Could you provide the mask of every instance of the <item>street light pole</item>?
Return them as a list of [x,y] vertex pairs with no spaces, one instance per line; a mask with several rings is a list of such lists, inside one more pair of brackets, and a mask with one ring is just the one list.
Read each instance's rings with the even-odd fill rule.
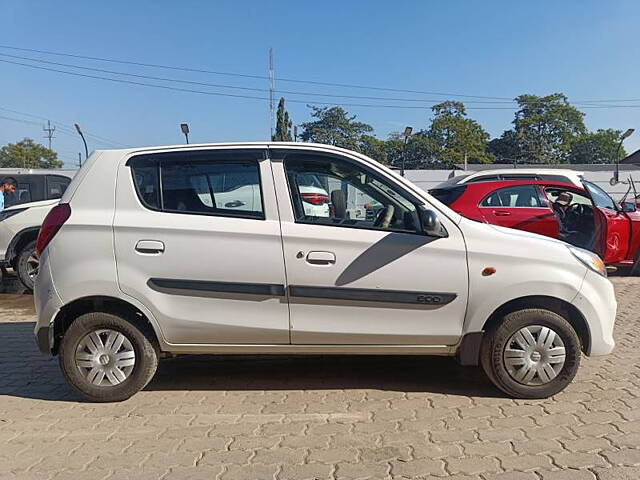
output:
[[401,174],[404,178],[405,172],[405,168],[406,148],[407,144],[410,137],[412,133],[412,127],[408,126],[407,126],[404,131],[403,136],[404,134],[404,143],[402,153]]
[[181,130],[184,135],[186,140],[186,144],[189,144],[189,138],[188,140],[189,131],[189,127],[187,123],[183,123],[180,125],[181,129]]
[[624,140],[630,136],[634,133],[634,129],[629,127],[622,135],[620,141],[616,150],[614,161],[615,161],[615,166],[614,175],[611,179],[609,184],[613,186],[619,183],[619,158],[618,160],[619,153],[623,144]]
[[85,152],[85,161],[88,157],[88,150],[87,143],[85,139],[84,135],[79,124],[75,123],[74,125],[78,133],[81,137],[84,144]]

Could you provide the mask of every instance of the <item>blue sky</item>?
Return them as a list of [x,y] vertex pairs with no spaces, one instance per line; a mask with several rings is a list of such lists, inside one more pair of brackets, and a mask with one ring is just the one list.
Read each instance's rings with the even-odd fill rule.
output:
[[[267,51],[273,46],[276,77],[488,97],[514,97],[522,93],[546,94],[561,91],[573,101],[640,99],[637,27],[640,16],[640,3],[631,1],[548,1],[526,2],[500,1],[325,1],[321,2],[215,1],[152,1],[66,2],[0,0],[1,45],[262,76],[267,74]],[[72,76],[0,62],[0,108],[18,111],[70,125],[78,121],[86,131],[128,146],[181,143],[180,122],[190,123],[192,142],[263,140],[269,137],[268,106],[267,101],[177,92]],[[307,93],[285,97],[304,102],[287,106],[296,124],[310,119],[304,101],[333,101],[310,93],[425,99],[424,106],[445,99],[485,102],[489,99],[366,90],[277,81],[276,89]],[[0,49],[0,53],[132,73],[262,89],[268,88],[267,80],[155,69]],[[427,126],[430,110],[345,106],[361,120],[373,125],[380,139],[411,124],[415,130]],[[639,129],[626,143],[628,151],[640,148],[640,108],[584,108],[588,128]],[[28,136],[45,142],[40,119],[0,109],[0,144]],[[467,103],[469,116],[478,120],[495,137],[510,126],[514,111],[504,104]],[[59,131],[52,145],[70,165],[82,148],[79,137]],[[140,79],[138,81],[216,92],[265,97],[266,92],[183,85]],[[340,99],[346,103],[421,105],[415,102]],[[116,76],[47,65],[52,68],[105,76]],[[89,138],[89,150],[109,146]],[[640,101],[608,103],[640,105]],[[29,63],[22,60],[0,56],[0,59]]]

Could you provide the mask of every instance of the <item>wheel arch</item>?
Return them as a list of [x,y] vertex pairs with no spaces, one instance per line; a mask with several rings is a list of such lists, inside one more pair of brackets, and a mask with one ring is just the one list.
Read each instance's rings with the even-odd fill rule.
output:
[[514,299],[505,303],[499,307],[492,313],[483,326],[482,330],[486,332],[499,322],[506,315],[515,311],[532,308],[538,308],[551,311],[565,318],[572,326],[576,332],[581,342],[581,348],[584,353],[588,355],[591,347],[591,337],[589,328],[586,320],[582,313],[572,304],[564,300],[555,297],[547,296],[526,296]]
[[52,351],[55,356],[58,352],[60,341],[71,324],[80,316],[86,313],[93,312],[100,312],[109,313],[117,315],[138,328],[141,332],[147,336],[157,350],[160,351],[160,344],[158,335],[152,323],[145,313],[135,306],[125,300],[118,298],[106,296],[90,296],[77,299],[62,307],[56,315],[53,321],[53,337],[54,341]]
[[36,240],[40,229],[39,225],[38,227],[29,227],[22,230],[15,234],[7,248],[6,257],[7,262],[13,266],[15,261],[23,247],[32,241]]

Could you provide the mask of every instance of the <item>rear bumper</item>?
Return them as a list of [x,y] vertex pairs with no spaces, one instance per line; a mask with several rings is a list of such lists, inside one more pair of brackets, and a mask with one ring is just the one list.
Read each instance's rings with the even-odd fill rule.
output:
[[590,346],[587,354],[591,356],[597,356],[609,354],[615,347],[613,332],[617,309],[617,304],[613,284],[607,279],[596,273],[589,270],[586,275],[580,291],[572,303],[582,313],[588,324],[590,335]]
[[53,280],[49,266],[48,257],[48,252],[45,250],[40,260],[40,266],[34,289],[34,299],[37,316],[37,320],[34,332],[36,342],[41,352],[48,355],[52,355],[54,348],[54,320],[63,304],[53,284]]
[[52,354],[53,344],[53,326],[36,326],[34,333],[35,333],[35,337],[38,348],[43,354],[50,355]]

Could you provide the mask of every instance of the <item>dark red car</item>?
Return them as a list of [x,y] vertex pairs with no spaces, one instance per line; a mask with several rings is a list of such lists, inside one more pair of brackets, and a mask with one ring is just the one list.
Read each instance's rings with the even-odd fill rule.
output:
[[[621,207],[603,189],[590,182],[583,182],[584,189],[569,183],[540,180],[508,180],[452,185],[443,185],[432,189],[429,193],[465,217],[482,222],[528,231],[564,240],[572,244],[598,253],[607,265],[632,266],[632,274],[640,274],[640,212],[636,211],[635,202],[625,202]],[[563,208],[557,200],[564,191],[571,195],[570,204]]]

